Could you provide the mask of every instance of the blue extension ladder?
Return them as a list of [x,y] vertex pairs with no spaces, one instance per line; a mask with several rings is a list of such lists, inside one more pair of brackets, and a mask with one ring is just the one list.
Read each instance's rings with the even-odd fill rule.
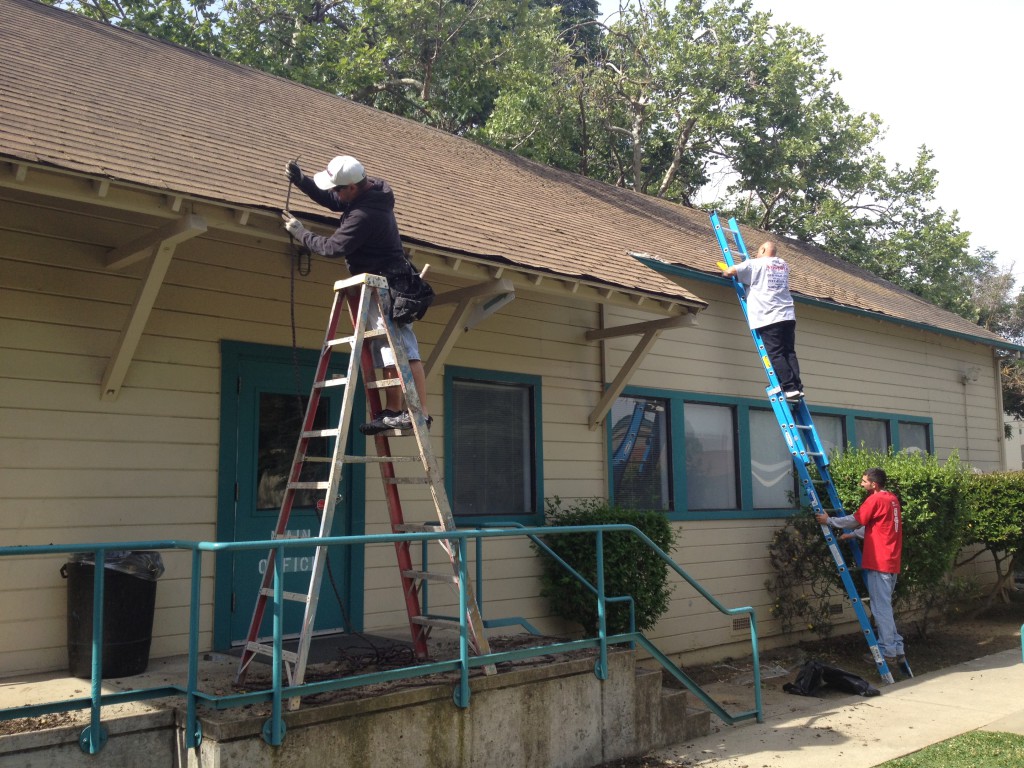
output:
[[[836,491],[830,474],[828,457],[814,424],[810,411],[803,398],[792,404],[785,399],[758,331],[751,328],[751,334],[769,382],[766,392],[799,476],[802,490],[808,499],[813,513],[827,513],[846,514]],[[830,526],[822,525],[821,530],[839,573],[881,677],[886,682],[893,683],[894,679],[880,650],[873,629],[839,546],[836,535]],[[726,264],[730,267],[736,263],[716,212],[711,212],[710,218]],[[728,223],[740,261],[746,261],[749,256],[735,219],[731,218]],[[821,480],[817,483],[826,489],[831,508],[823,507],[809,468],[813,463]],[[732,280],[745,318],[747,317],[746,287],[733,276]],[[855,558],[859,563],[860,555],[858,546],[853,541],[852,546]]]

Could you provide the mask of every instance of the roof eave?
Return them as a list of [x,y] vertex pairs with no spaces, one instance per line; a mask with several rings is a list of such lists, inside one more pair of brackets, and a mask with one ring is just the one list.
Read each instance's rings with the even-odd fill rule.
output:
[[[877,320],[881,320],[905,327],[931,332],[940,335],[980,344],[1008,352],[1024,353],[1024,345],[1018,344],[1005,340],[998,340],[937,327],[932,325],[821,299],[805,296],[794,292],[794,301],[799,303]],[[633,253],[633,257],[645,265],[673,280],[677,278],[721,285],[730,285],[731,281],[723,277],[675,264],[670,263],[645,255]]]
[[[115,179],[107,176],[6,156],[0,164],[0,187],[170,219],[180,218],[185,211],[201,215],[211,228],[259,237],[264,240],[287,243],[289,238],[281,226],[279,209],[222,200],[187,192]],[[507,276],[531,291],[588,299],[600,304],[608,304],[647,311],[663,315],[697,314],[709,305],[702,300],[633,288],[579,275],[573,275],[527,266],[493,255],[458,252],[440,245],[403,238],[403,242],[414,257],[435,259],[434,266],[449,274]],[[326,218],[319,217],[326,226],[330,226]]]

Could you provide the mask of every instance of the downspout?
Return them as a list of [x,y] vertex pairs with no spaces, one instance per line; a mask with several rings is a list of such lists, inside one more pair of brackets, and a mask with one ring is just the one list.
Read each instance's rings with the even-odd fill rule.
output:
[[997,412],[998,437],[1000,449],[1002,471],[1010,471],[1008,449],[1005,428],[1005,416],[1003,406],[1003,396],[1001,382],[1001,358],[994,353],[993,358],[995,397]]

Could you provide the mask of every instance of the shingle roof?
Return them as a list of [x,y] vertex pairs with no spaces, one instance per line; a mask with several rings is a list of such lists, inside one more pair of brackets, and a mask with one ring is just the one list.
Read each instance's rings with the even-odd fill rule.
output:
[[[275,209],[283,206],[286,190],[283,165],[297,155],[307,172],[321,169],[335,154],[354,154],[372,175],[387,179],[396,192],[399,223],[407,241],[531,269],[657,294],[702,307],[706,303],[688,288],[640,264],[627,254],[640,251],[703,273],[717,274],[718,246],[705,213],[551,168],[293,82],[27,0],[0,0],[4,23],[0,29],[0,152],[5,156],[238,205]],[[787,241],[779,253],[791,263],[791,287],[798,293],[993,343],[1006,342],[974,325],[812,247]],[[322,211],[299,194],[290,201],[294,211],[321,216]],[[758,243],[766,235],[745,229],[747,243]]]

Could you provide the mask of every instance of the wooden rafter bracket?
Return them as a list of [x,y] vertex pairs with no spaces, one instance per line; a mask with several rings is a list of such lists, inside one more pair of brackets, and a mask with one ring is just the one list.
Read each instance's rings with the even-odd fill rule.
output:
[[698,324],[695,316],[689,313],[672,317],[604,329],[587,330],[585,337],[591,341],[598,341],[630,335],[640,335],[641,339],[619,371],[611,385],[606,389],[589,418],[588,423],[591,430],[597,429],[603,422],[615,401],[620,395],[662,332],[668,329],[683,327],[692,327]]
[[514,286],[510,279],[505,278],[487,281],[440,294],[435,299],[435,305],[455,303],[457,305],[424,366],[425,376],[429,378],[433,371],[441,369],[444,361],[462,335],[515,298]]
[[113,270],[119,270],[145,259],[156,249],[173,248],[179,243],[206,232],[207,224],[202,217],[192,214],[188,214],[169,223],[130,242],[112,249],[106,256],[106,268]]
[[101,400],[114,400],[118,396],[164,279],[176,246],[180,243],[204,233],[208,228],[205,220],[193,214],[189,214],[129,243],[111,250],[106,260],[108,269],[120,269],[151,255],[151,260],[116,346],[109,361],[101,383]]

